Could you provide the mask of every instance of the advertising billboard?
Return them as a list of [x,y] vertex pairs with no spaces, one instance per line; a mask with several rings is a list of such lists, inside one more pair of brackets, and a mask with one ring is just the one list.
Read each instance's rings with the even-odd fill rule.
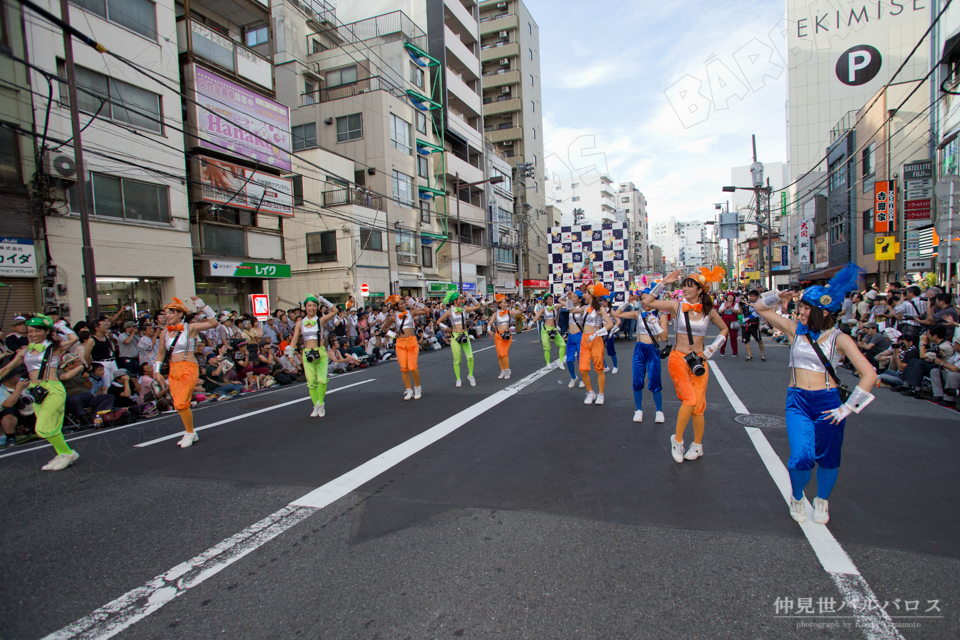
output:
[[201,177],[200,199],[204,201],[236,208],[291,217],[294,215],[292,189],[292,181],[282,178],[211,158],[201,157],[197,162],[202,170],[198,173]]

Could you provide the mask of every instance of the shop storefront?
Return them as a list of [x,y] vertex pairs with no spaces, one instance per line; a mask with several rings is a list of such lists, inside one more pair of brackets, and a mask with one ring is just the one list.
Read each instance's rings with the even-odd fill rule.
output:
[[458,291],[458,283],[438,281],[426,281],[426,297],[437,298],[441,298],[451,291]]
[[156,278],[144,278],[117,276],[98,276],[96,280],[97,286],[97,295],[100,314],[112,315],[122,307],[130,306],[135,315],[144,310],[154,314],[163,308],[164,300],[164,279]]
[[269,294],[267,280],[277,278],[291,278],[291,267],[286,264],[211,259],[199,261],[196,277],[196,292],[205,302],[218,311],[229,310],[241,313],[250,313],[249,296],[253,294]]
[[37,263],[33,240],[24,238],[0,238],[0,328],[5,331],[9,329],[14,316],[37,312]]

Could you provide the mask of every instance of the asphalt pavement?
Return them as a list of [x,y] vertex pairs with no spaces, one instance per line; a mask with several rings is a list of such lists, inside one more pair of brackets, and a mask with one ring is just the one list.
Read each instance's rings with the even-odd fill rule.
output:
[[[0,637],[269,638],[960,638],[960,514],[953,503],[960,476],[953,457],[960,447],[960,414],[882,389],[864,413],[848,418],[839,480],[830,501],[831,523],[801,527],[790,518],[779,478],[790,452],[782,418],[788,378],[786,347],[768,344],[766,361],[716,356],[707,396],[705,455],[694,462],[673,463],[668,446],[679,405],[666,369],[663,373],[665,424],[653,424],[653,399],[647,392],[643,424],[632,423],[631,342],[617,341],[620,371],[607,376],[606,405],[583,405],[584,390],[567,388],[567,370],[546,370],[538,336],[517,335],[511,352],[512,380],[500,380],[491,340],[475,341],[477,386],[455,388],[449,349],[420,355],[423,399],[406,402],[395,361],[330,379],[325,418],[312,420],[305,385],[282,387],[199,408],[195,418],[201,440],[186,451],[175,446],[180,425],[174,414],[136,425],[68,437],[81,456],[77,465],[57,474],[39,471],[53,453],[40,443],[0,452],[0,526],[6,535],[0,553]],[[877,598],[872,611],[854,602],[865,593]]]

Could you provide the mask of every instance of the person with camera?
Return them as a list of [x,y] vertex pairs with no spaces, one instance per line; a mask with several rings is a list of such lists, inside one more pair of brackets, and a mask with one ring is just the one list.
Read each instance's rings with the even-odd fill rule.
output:
[[385,305],[392,308],[392,312],[383,323],[382,330],[391,338],[395,338],[394,347],[401,370],[401,374],[405,388],[403,400],[420,399],[422,395],[418,367],[418,360],[419,348],[415,334],[416,317],[431,313],[422,303],[413,303],[412,299],[408,300],[397,294],[393,294],[386,299]]
[[[313,406],[310,417],[325,417],[324,401],[328,382],[328,355],[323,343],[323,328],[326,323],[334,318],[338,312],[335,306],[322,296],[307,295],[304,301],[306,315],[295,324],[290,344],[296,347],[301,337],[303,341],[303,367],[308,386],[308,390]],[[317,315],[322,301],[327,313],[322,316]]]
[[[667,357],[671,349],[667,344],[667,319],[651,307],[641,303],[639,295],[630,294],[626,303],[612,314],[620,320],[631,319],[636,321],[637,336],[633,356],[633,389],[636,408],[633,421],[639,423],[643,420],[642,402],[645,381],[654,398],[656,408],[655,423],[665,423],[665,417],[662,410],[661,358]],[[650,293],[652,286],[642,290],[642,294]],[[662,341],[666,346],[661,349],[658,341]],[[632,306],[639,310],[626,310]]]
[[751,361],[753,357],[750,344],[751,337],[757,343],[759,348],[761,361],[765,361],[765,356],[764,345],[760,328],[760,317],[756,312],[754,306],[759,297],[759,292],[756,290],[751,290],[747,295],[748,302],[742,303],[743,317],[743,321],[741,327],[742,340],[745,345],[747,353],[746,361]]
[[116,360],[116,349],[113,337],[110,333],[110,319],[103,318],[94,322],[92,327],[93,331],[84,346],[84,360],[89,363],[97,363],[103,365],[104,373],[101,383],[102,389],[106,390],[112,382],[112,374],[118,368]]
[[[605,388],[604,357],[605,343],[604,338],[612,331],[614,323],[602,303],[602,297],[611,293],[601,283],[586,285],[582,295],[583,304],[570,311],[578,316],[581,333],[579,361],[580,376],[587,390],[584,404],[604,405],[605,400],[604,392]],[[597,376],[597,392],[593,391],[589,373],[591,364]]]
[[511,309],[509,299],[503,294],[496,294],[495,298],[497,306],[497,310],[490,318],[488,322],[488,329],[494,336],[495,346],[499,365],[501,371],[497,379],[509,379],[511,375],[509,360],[509,353],[512,340],[511,326],[516,318],[522,315],[522,311],[518,309]]
[[[814,523],[825,524],[829,521],[828,499],[837,480],[846,418],[852,413],[858,413],[875,399],[871,392],[877,380],[877,373],[859,349],[854,339],[836,328],[833,315],[840,310],[846,293],[855,289],[862,271],[853,263],[841,268],[826,286],[812,286],[803,291],[798,311],[798,322],[777,314],[774,309],[782,301],[788,300],[795,292],[767,291],[755,308],[773,326],[780,328],[791,340],[789,359],[792,382],[787,392],[785,415],[791,454],[787,465],[791,483],[790,515],[798,522],[806,522],[807,516],[803,490],[811,479],[813,467],[817,466],[817,495],[814,501]],[[853,364],[860,376],[859,384],[850,392],[841,383],[835,371],[842,355]]]
[[218,325],[215,312],[198,297],[193,295],[192,300],[199,312],[197,316],[198,322],[184,324],[184,318],[190,312],[180,299],[176,298],[164,308],[166,324],[160,338],[160,348],[158,352],[158,362],[162,363],[155,376],[159,378],[166,377],[174,407],[179,414],[184,425],[185,434],[177,444],[182,448],[187,448],[199,439],[195,432],[191,407],[192,396],[200,376],[198,364],[195,353],[196,340],[199,333]]
[[[16,430],[18,426],[33,428],[34,420],[31,406],[25,411],[27,403],[22,402],[22,393],[26,390],[30,383],[29,379],[21,379],[21,374],[27,373],[23,367],[18,366],[10,368],[4,367],[2,377],[0,381],[0,427],[3,431],[0,435],[0,447],[8,447],[16,445]],[[5,354],[5,357],[10,357],[14,354]]]
[[457,388],[462,387],[461,376],[461,360],[465,355],[467,364],[468,376],[468,381],[471,386],[476,386],[476,381],[474,377],[474,358],[471,341],[471,337],[468,331],[468,313],[473,313],[484,307],[471,297],[472,306],[465,306],[465,297],[457,291],[452,291],[447,293],[443,300],[443,305],[450,305],[437,321],[443,332],[448,328],[444,321],[449,321],[452,331],[452,338],[450,342]]
[[[920,357],[919,348],[913,336],[904,334],[892,345],[887,370],[879,375],[879,381],[890,386],[892,390],[901,389],[904,383],[903,376],[906,368],[913,359]],[[882,365],[883,361],[882,356],[878,360]]]
[[35,315],[26,322],[26,332],[29,342],[27,346],[20,349],[11,361],[2,370],[0,378],[5,377],[9,371],[23,363],[30,381],[28,388],[21,391],[22,400],[28,398],[33,401],[36,420],[36,434],[48,440],[58,455],[41,469],[54,471],[64,469],[75,462],[80,456],[68,446],[62,434],[66,397],[64,386],[56,374],[61,359],[77,341],[76,335],[61,341],[49,317],[42,315]]
[[562,368],[566,357],[566,344],[557,326],[558,310],[554,302],[554,295],[548,293],[545,297],[542,305],[538,304],[538,308],[530,323],[540,327],[540,335],[545,357],[546,366],[550,367],[553,363],[551,356],[551,343],[555,343],[558,347],[558,359],[555,364],[556,368]]
[[919,341],[921,330],[921,321],[926,320],[928,313],[928,307],[926,299],[922,296],[920,287],[914,285],[906,288],[904,295],[904,300],[893,309],[893,315],[898,319],[898,327],[904,335],[911,335],[915,341]]
[[[723,269],[719,267],[711,271],[701,268],[701,272],[684,278],[681,283],[682,300],[656,300],[665,285],[678,281],[682,271],[678,270],[671,273],[640,299],[649,307],[675,315],[676,344],[668,359],[668,370],[682,405],[678,414],[676,432],[671,438],[671,453],[677,464],[687,460],[695,460],[703,455],[702,441],[705,428],[706,393],[709,377],[708,361],[728,337],[728,328],[714,307],[710,289],[712,283],[723,279]],[[692,419],[694,436],[689,449],[684,453],[683,438],[687,423]],[[720,335],[708,346],[704,347],[706,334],[711,322],[720,330]]]
[[893,390],[909,397],[917,397],[923,385],[923,378],[931,374],[932,370],[938,366],[934,361],[942,356],[939,352],[941,343],[946,343],[946,330],[944,326],[934,326],[921,336],[919,340],[919,357],[909,362],[903,373],[903,387],[894,387]]
[[117,338],[118,345],[117,358],[118,368],[126,369],[128,371],[137,371],[139,368],[139,352],[138,347],[139,337],[138,326],[136,322],[132,321],[126,321],[123,326],[123,331]]
[[[93,409],[94,413],[111,409],[114,404],[114,397],[108,393],[95,395],[92,391],[94,390],[94,384],[90,375],[90,368],[78,359],[71,361],[69,355],[63,358],[58,373],[58,377],[63,384],[66,394],[66,412],[77,419],[85,426],[93,426],[85,410],[89,408]],[[99,380],[96,388],[99,392]]]

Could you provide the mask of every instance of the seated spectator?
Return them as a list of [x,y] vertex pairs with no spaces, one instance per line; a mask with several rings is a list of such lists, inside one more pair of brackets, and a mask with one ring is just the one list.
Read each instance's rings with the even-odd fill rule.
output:
[[868,322],[864,324],[865,330],[865,334],[862,339],[857,342],[858,345],[871,364],[876,368],[877,366],[877,356],[881,353],[886,351],[891,347],[891,342],[884,333],[879,330],[879,325],[874,322]]
[[910,361],[903,373],[904,384],[900,388],[895,387],[902,395],[916,397],[922,387],[924,377],[928,376],[933,369],[937,367],[934,361],[938,356],[937,350],[941,343],[945,342],[946,329],[942,326],[935,326],[920,338],[919,351],[919,356]]
[[21,399],[21,394],[29,385],[26,369],[20,366],[10,370],[0,382],[0,427],[2,427],[2,435],[0,435],[0,446],[5,447],[14,446],[16,442],[16,431],[18,427],[34,429],[35,419],[32,415],[23,415],[20,410],[22,406]]
[[88,372],[89,374],[89,379],[93,385],[92,392],[96,395],[102,395],[106,394],[106,388],[108,385],[104,384],[104,366],[100,363],[95,362],[90,365]]
[[327,349],[328,353],[328,369],[330,373],[338,373],[345,372],[358,367],[360,363],[357,357],[349,353],[343,354],[336,343],[331,342]]
[[283,373],[291,376],[298,381],[303,374],[302,364],[293,347],[288,345],[280,358],[280,363]]
[[259,366],[254,368],[254,373],[258,375],[274,375],[275,372],[281,370],[279,359],[275,351],[275,346],[267,341],[266,337],[260,344],[260,349],[258,354]]
[[244,387],[240,384],[230,384],[225,381],[223,373],[223,360],[222,356],[216,353],[211,353],[207,355],[204,377],[203,375],[204,389],[209,395],[222,400],[238,395]]
[[919,358],[919,351],[912,334],[901,335],[896,343],[892,345],[891,356],[887,359],[881,357],[881,367],[885,362],[889,364],[887,370],[879,375],[879,380],[883,383],[895,388],[901,388],[904,384],[903,377],[908,364],[914,359]]
[[107,389],[107,393],[114,397],[114,407],[127,408],[131,415],[137,418],[142,417],[146,406],[139,403],[139,384],[131,379],[129,372],[124,369],[117,369],[113,374],[113,381]]
[[114,404],[114,396],[110,394],[94,395],[94,383],[90,380],[90,375],[83,363],[77,360],[75,365],[67,361],[58,371],[58,376],[64,386],[67,396],[64,410],[79,421],[82,426],[93,427],[93,419],[87,414],[86,409],[92,409],[94,414],[111,409]]

